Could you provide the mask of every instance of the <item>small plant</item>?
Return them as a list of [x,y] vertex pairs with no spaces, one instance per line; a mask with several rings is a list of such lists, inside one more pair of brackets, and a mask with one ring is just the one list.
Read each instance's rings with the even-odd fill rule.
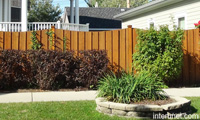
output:
[[31,43],[32,41],[31,48],[33,50],[37,50],[41,49],[41,45],[42,46],[38,40],[36,36],[37,34],[37,32],[36,31],[32,31],[31,36]]
[[141,74],[140,75],[140,76],[135,77],[131,74],[122,73],[121,77],[118,77],[113,73],[105,75],[105,77],[100,80],[99,83],[98,89],[99,91],[98,97],[105,97],[107,100],[122,103],[127,103],[140,101],[145,100],[158,100],[167,98],[161,93],[164,93],[162,89],[166,87],[162,81],[155,80],[154,78],[146,72]]
[[66,52],[67,39],[66,36],[64,36],[63,41],[63,51]]
[[200,28],[200,21],[197,22],[199,23],[194,23],[195,27],[196,28]]
[[46,33],[49,37],[49,39],[48,39],[50,43],[50,48],[51,50],[53,46],[53,42],[54,38],[53,36],[54,32],[53,29],[51,29],[47,32]]

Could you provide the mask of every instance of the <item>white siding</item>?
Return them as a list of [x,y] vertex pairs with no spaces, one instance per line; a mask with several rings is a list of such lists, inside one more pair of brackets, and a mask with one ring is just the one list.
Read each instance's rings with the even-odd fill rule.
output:
[[128,25],[132,25],[134,28],[147,29],[149,26],[149,21],[153,19],[155,27],[159,27],[157,26],[166,24],[170,26],[171,29],[173,25],[172,18],[173,15],[175,24],[177,24],[176,17],[176,16],[181,14],[184,15],[185,15],[185,19],[186,27],[185,29],[194,29],[194,23],[197,23],[200,19],[200,0],[184,0],[184,1],[174,4],[148,12],[149,13],[144,13],[122,21],[122,28],[127,28]]

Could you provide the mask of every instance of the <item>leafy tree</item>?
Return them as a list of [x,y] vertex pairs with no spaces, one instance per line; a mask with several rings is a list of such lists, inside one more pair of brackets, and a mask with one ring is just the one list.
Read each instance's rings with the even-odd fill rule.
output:
[[28,21],[31,22],[53,22],[57,21],[60,17],[60,15],[62,12],[59,6],[55,6],[52,4],[53,0],[30,0],[30,8],[28,16]]
[[[126,7],[127,5],[126,0],[85,0],[85,1],[88,5],[90,7],[94,7],[96,2],[98,2],[98,6],[101,7]],[[149,2],[149,0],[130,0],[130,7],[137,7],[141,5],[145,4]]]

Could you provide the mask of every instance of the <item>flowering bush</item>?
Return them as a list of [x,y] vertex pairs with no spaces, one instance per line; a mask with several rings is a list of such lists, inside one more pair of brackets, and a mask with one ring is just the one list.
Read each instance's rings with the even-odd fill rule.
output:
[[196,28],[200,28],[200,21],[197,22],[199,23],[194,23],[195,27]]

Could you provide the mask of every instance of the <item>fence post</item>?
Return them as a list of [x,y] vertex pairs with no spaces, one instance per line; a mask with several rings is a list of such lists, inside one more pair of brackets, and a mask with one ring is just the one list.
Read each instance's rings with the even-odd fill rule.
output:
[[61,25],[60,21],[57,21],[58,29],[61,29]]
[[128,66],[128,72],[130,72],[131,74],[132,70],[132,61],[133,63],[132,59],[133,49],[132,45],[133,39],[133,34],[132,25],[128,25],[128,40],[127,38],[128,42],[127,40],[128,44],[128,47],[127,45],[128,49],[128,63],[127,68]]
[[55,50],[55,26],[52,26],[51,28],[53,33],[52,34],[52,48],[50,49]]
[[89,31],[89,23],[85,24],[87,25],[87,27],[86,31]]

